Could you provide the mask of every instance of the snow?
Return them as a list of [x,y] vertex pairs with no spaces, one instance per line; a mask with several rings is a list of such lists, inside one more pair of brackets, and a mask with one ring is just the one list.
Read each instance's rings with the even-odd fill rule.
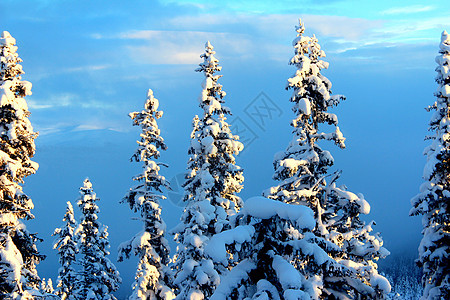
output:
[[[203,75],[202,89],[199,99],[199,105],[203,112],[203,117],[194,117],[189,154],[188,168],[184,190],[184,198],[187,205],[181,217],[181,223],[174,231],[176,241],[180,244],[177,250],[174,266],[175,274],[175,283],[179,291],[176,299],[186,300],[192,297],[209,299],[215,288],[220,283],[219,274],[228,271],[222,264],[227,265],[226,258],[214,264],[208,255],[206,249],[211,249],[211,255],[215,258],[224,253],[224,257],[228,257],[225,252],[226,242],[235,237],[225,237],[222,241],[211,242],[210,238],[229,228],[229,218],[234,215],[242,205],[242,201],[237,195],[242,188],[243,177],[241,168],[235,164],[234,154],[238,154],[243,148],[242,143],[238,141],[239,137],[232,134],[230,127],[226,122],[226,115],[231,114],[230,109],[222,105],[226,94],[218,82],[222,75],[214,74],[221,70],[218,59],[214,57],[215,52],[211,43],[207,42],[205,46],[205,51],[201,56],[203,61],[196,70]],[[194,257],[199,265],[187,271],[183,266],[184,262]],[[229,249],[231,256],[236,249]],[[216,252],[219,248],[220,253]]]
[[195,290],[191,292],[188,297],[188,300],[204,300],[205,298],[204,299],[204,294],[199,290]]
[[3,46],[14,45],[16,44],[16,40],[11,35],[8,31],[3,31],[1,35],[0,41],[0,45]]
[[205,90],[210,89],[214,87],[214,83],[211,77],[206,77],[203,83],[202,84],[203,89]]
[[139,248],[142,244],[143,245],[147,244],[150,239],[151,241],[151,236],[149,232],[143,230],[134,237],[131,244],[132,248],[135,249]]
[[[253,297],[254,300],[280,300],[279,294],[275,286],[268,281],[269,280],[262,279],[257,282],[257,292]],[[271,297],[270,298],[268,293],[270,293]]]
[[[78,200],[78,204],[82,213],[81,220],[75,232],[81,255],[81,259],[77,260],[76,264],[80,265],[81,269],[78,274],[88,274],[80,280],[75,281],[74,293],[78,293],[82,297],[97,299],[97,296],[102,295],[104,300],[113,300],[116,298],[111,294],[118,289],[121,282],[120,276],[114,265],[107,257],[110,254],[108,250],[110,246],[108,239],[107,227],[102,225],[98,220],[97,214],[99,210],[95,202],[99,200],[94,192],[92,188],[92,184],[89,179],[85,179],[83,185],[80,189],[80,196]],[[95,274],[103,274],[99,277]]]
[[446,84],[448,85],[444,85],[441,90],[442,95],[445,97],[450,97],[450,85]]
[[372,273],[374,274],[371,274],[370,283],[372,287],[376,287],[380,289],[386,293],[386,294],[390,292],[391,288],[391,286],[388,280],[384,277],[376,273]]
[[307,98],[303,98],[301,99],[300,99],[297,105],[298,109],[304,114],[306,115],[310,115],[311,113],[311,105],[308,99]]
[[[90,189],[92,188],[92,184],[87,178],[83,183],[83,188],[86,189]],[[95,196],[94,197],[95,199]]]
[[256,218],[267,219],[271,218],[277,215],[281,218],[290,220],[296,223],[299,228],[312,230],[316,225],[313,212],[308,206],[288,204],[260,196],[256,196],[245,201],[243,212]]
[[280,166],[290,169],[294,169],[296,170],[299,166],[306,165],[309,163],[305,160],[299,160],[292,158],[288,158],[280,161]]
[[297,289],[301,288],[302,277],[298,271],[295,267],[283,258],[278,255],[274,255],[272,265],[283,288],[283,290],[291,289],[292,288]]
[[150,89],[148,89],[147,96],[147,101],[146,105],[147,109],[152,109],[150,110],[155,111],[157,110],[159,106],[159,102],[158,99],[155,98],[152,90]]
[[202,147],[203,145],[205,155],[212,155],[216,153],[217,153],[217,148],[214,144],[214,140],[213,136],[209,135],[205,137],[201,140]]
[[222,300],[226,298],[233,289],[238,288],[242,281],[248,278],[250,272],[256,268],[255,263],[247,259],[243,259],[238,265],[234,267],[224,276],[221,279],[220,285],[216,289],[214,293],[209,300]]
[[0,213],[0,224],[4,226],[6,226],[6,224],[16,224],[16,223],[18,219],[16,214],[12,213],[11,213],[3,212],[5,213]]
[[0,87],[0,106],[4,106],[13,103],[15,99],[15,95],[11,90],[12,86],[13,88],[14,82],[9,80],[4,82],[3,82],[1,86]]
[[[40,281],[35,267],[41,259],[36,247],[39,237],[27,231],[26,226],[20,220],[34,218],[31,211],[34,207],[32,200],[22,191],[23,178],[35,173],[39,165],[29,159],[35,154],[35,145],[34,140],[36,136],[28,118],[29,114],[27,104],[23,96],[30,95],[32,86],[30,82],[21,80],[21,76],[24,72],[20,64],[21,60],[17,53],[16,40],[6,31],[2,31],[0,39],[1,66],[0,93],[0,108],[2,108],[2,151],[0,151],[0,157],[2,173],[0,180],[2,188],[0,223],[2,227],[0,254],[0,272],[3,280],[2,285],[15,291],[10,296],[15,299],[34,299],[33,295],[41,296],[34,283]],[[6,118],[4,109],[6,105],[10,106]],[[8,201],[7,206],[2,202]]]
[[284,296],[285,300],[310,300],[311,298],[308,293],[307,294],[306,292],[299,290],[288,289],[284,291]]
[[[22,256],[20,252],[15,245],[8,235],[6,242],[5,240],[4,246],[0,248],[0,263],[2,265],[2,272],[6,271],[6,273],[1,276],[7,276],[7,281],[13,281],[20,282],[22,268],[23,262]],[[4,270],[4,266],[8,267]]]
[[362,196],[362,194],[359,194],[359,200],[357,202],[360,207],[359,212],[362,214],[366,214],[366,215],[370,213],[370,205]]
[[196,248],[200,248],[203,244],[204,239],[203,239],[199,236],[195,234],[192,234],[190,237],[190,241],[191,245],[195,247]]
[[227,259],[227,254],[226,245],[231,245],[229,244],[236,243],[241,244],[245,242],[250,242],[255,232],[254,226],[248,225],[243,225],[217,234],[213,236],[209,241],[205,248],[205,252],[215,261],[226,265]]
[[320,246],[310,241],[314,241],[314,236],[313,234],[309,232],[310,233],[306,233],[303,239],[295,240],[289,243],[296,249],[300,249],[303,254],[303,255],[310,256],[318,265],[322,265],[326,262],[331,260],[331,259],[328,255]]
[[443,51],[449,52],[450,50],[450,37],[446,31],[443,31],[441,36],[441,40],[440,49]]

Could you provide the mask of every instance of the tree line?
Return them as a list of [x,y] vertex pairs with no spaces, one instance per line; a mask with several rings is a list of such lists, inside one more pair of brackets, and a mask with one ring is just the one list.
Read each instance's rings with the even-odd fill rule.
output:
[[[295,69],[293,76],[287,79],[286,89],[293,91],[290,99],[295,117],[291,122],[292,138],[285,150],[275,154],[273,178],[278,184],[243,202],[238,193],[243,189],[244,174],[235,158],[244,148],[226,120],[232,110],[224,104],[226,93],[219,82],[221,67],[210,42],[206,43],[197,72],[203,75],[202,89],[199,99],[200,114],[193,118],[183,196],[185,207],[178,225],[170,232],[178,245],[172,256],[167,238],[168,233],[161,215],[161,203],[170,187],[161,170],[167,166],[159,157],[167,148],[156,121],[163,116],[152,90],[148,90],[143,110],[129,113],[133,125],[141,128],[137,149],[131,160],[141,164],[143,171],[132,178],[135,183],[122,200],[142,220],[142,230],[119,247],[119,262],[135,255],[139,259],[130,299],[152,300],[253,299],[378,299],[395,298],[388,279],[378,272],[377,261],[389,255],[379,234],[373,232],[374,222],[364,222],[360,216],[370,214],[370,206],[363,194],[350,191],[340,181],[341,170],[331,171],[334,159],[330,152],[322,148],[323,141],[330,141],[340,148],[345,148],[345,138],[339,128],[337,115],[329,111],[345,99],[344,95],[332,94],[332,83],[321,72],[329,67],[316,36],[306,36],[304,24],[300,20],[293,43],[294,55],[289,62]],[[109,258],[108,229],[98,219],[97,197],[88,178],[84,182],[77,203],[81,213],[80,222],[76,221],[72,204],[68,201],[63,226],[56,229],[54,248],[58,251],[60,266],[55,290],[50,281],[40,280],[35,267],[45,256],[37,250],[38,237],[27,230],[22,221],[34,218],[32,201],[23,191],[22,185],[24,178],[36,172],[39,165],[31,160],[35,153],[35,134],[28,118],[30,114],[24,97],[31,94],[31,83],[21,79],[22,72],[15,39],[5,30],[0,37],[1,65],[0,110],[0,296],[4,299],[33,299],[57,297],[61,299],[115,299],[114,294],[122,280],[116,268]],[[438,88],[435,101],[428,109],[434,112],[430,122],[430,145],[425,150],[427,161],[420,193],[412,199],[411,215],[422,215],[424,228],[417,265],[423,269],[422,288],[413,287],[423,293],[423,299],[450,299],[449,262],[450,134],[450,38],[444,30],[436,59]],[[400,291],[396,284],[393,291]]]

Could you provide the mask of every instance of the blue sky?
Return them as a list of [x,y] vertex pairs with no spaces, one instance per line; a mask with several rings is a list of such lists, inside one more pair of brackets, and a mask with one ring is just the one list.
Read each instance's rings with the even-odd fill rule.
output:
[[[434,67],[441,31],[450,29],[450,8],[447,1],[358,1],[161,1],[62,1],[3,0],[0,4],[0,30],[8,30],[17,40],[25,72],[23,79],[33,82],[33,95],[28,97],[32,123],[41,136],[36,140],[39,171],[27,179],[24,189],[34,200],[36,219],[27,226],[45,240],[39,247],[49,257],[40,266],[40,276],[56,278],[58,264],[51,247],[53,228],[60,226],[66,200],[74,203],[84,177],[89,176],[99,197],[101,210],[100,219],[110,230],[112,259],[116,256],[117,245],[139,230],[139,222],[131,220],[132,215],[127,207],[119,202],[132,183],[130,177],[139,171],[139,165],[129,163],[138,134],[126,114],[142,108],[148,87],[153,89],[164,113],[159,125],[170,149],[161,158],[170,164],[164,175],[169,178],[179,178],[186,166],[191,118],[201,112],[197,105],[203,77],[194,71],[208,39],[214,46],[223,69],[221,82],[227,94],[226,101],[234,114],[228,121],[246,130],[246,149],[237,160],[245,170],[244,200],[271,186],[273,154],[286,148],[291,136],[290,121],[293,117],[288,93],[283,88],[295,69],[287,64],[293,52],[291,44],[299,16],[304,21],[307,35],[315,34],[326,53],[330,68],[323,72],[333,83],[333,93],[347,95],[347,100],[334,111],[338,114],[341,130],[347,138],[347,149],[343,150],[325,142],[322,147],[331,151],[336,161],[335,169],[343,169],[341,180],[351,191],[363,193],[373,208],[367,220],[374,219],[392,255],[415,254],[420,236],[420,219],[408,217],[409,199],[418,192],[425,158],[422,154],[429,115],[423,108],[433,101],[436,88]],[[169,229],[177,223],[181,209],[175,192],[163,206]],[[119,295],[128,294],[136,263],[116,263],[125,278]],[[269,103],[275,110],[262,121],[250,113],[261,100]]]

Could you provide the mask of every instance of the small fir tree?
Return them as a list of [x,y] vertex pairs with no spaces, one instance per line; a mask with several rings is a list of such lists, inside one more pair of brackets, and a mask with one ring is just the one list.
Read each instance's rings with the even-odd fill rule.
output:
[[140,258],[133,286],[133,293],[129,299],[133,300],[138,299],[145,300],[149,299],[162,300],[167,300],[175,298],[172,288],[172,276],[168,266],[170,262],[169,255],[170,249],[165,236],[166,226],[161,217],[160,199],[166,199],[161,193],[163,188],[170,189],[169,185],[164,176],[159,174],[160,166],[165,164],[155,162],[154,159],[158,159],[160,155],[159,149],[166,151],[167,147],[161,135],[156,120],[162,116],[163,112],[158,110],[159,102],[153,95],[153,91],[149,89],[144,109],[140,112],[129,113],[134,125],[141,127],[142,131],[140,135],[141,139],[137,142],[139,146],[131,160],[143,163],[143,172],[132,179],[139,183],[130,190],[122,202],[127,202],[132,210],[139,213],[143,222],[143,230],[137,234],[129,241],[119,246],[119,261],[122,261],[124,256],[128,258],[132,253]]
[[[335,186],[336,175],[328,185],[325,178],[329,176],[328,169],[335,163],[331,153],[317,145],[320,140],[332,141],[341,148],[345,147],[345,139],[339,129],[337,116],[327,111],[345,98],[339,95],[331,96],[331,82],[320,72],[330,64],[320,59],[326,55],[321,49],[315,36],[311,37],[304,36],[304,27],[301,21],[297,29],[297,36],[293,43],[295,54],[289,64],[296,66],[297,70],[293,77],[289,78],[287,88],[294,90],[290,100],[294,105],[293,110],[297,117],[290,123],[294,128],[292,141],[284,152],[276,153],[274,161],[274,179],[280,181],[279,185],[267,190],[264,194],[270,198],[289,203],[307,206],[313,210],[316,222],[316,226],[313,232],[316,238],[322,238],[327,242],[318,244],[338,265],[324,265],[321,270],[309,270],[303,267],[306,263],[303,256],[293,257],[293,264],[297,266],[306,277],[319,284],[320,297],[351,298],[365,297],[374,298],[382,298],[391,290],[388,281],[377,272],[376,260],[389,254],[382,246],[382,239],[377,235],[371,235],[372,227],[361,221],[359,215],[369,213],[370,207],[361,194],[357,196],[343,187],[339,188]],[[329,133],[321,132],[322,123],[334,128],[334,132]],[[322,278],[318,282],[317,277]]]
[[40,291],[44,298],[45,299],[51,299],[54,294],[53,282],[52,282],[51,278],[48,278],[46,281],[44,277],[41,282]]
[[35,266],[45,257],[38,252],[36,244],[39,240],[36,235],[29,232],[22,221],[35,218],[31,212],[33,208],[33,202],[23,191],[21,186],[25,177],[35,173],[39,165],[31,160],[35,153],[35,145],[34,140],[37,136],[32,127],[28,118],[30,114],[24,97],[31,94],[31,82],[21,80],[21,75],[24,74],[17,51],[16,40],[5,30],[0,37],[0,170],[0,298],[8,297],[14,299],[30,299],[31,294],[36,295],[39,288],[40,281]]
[[419,247],[419,254],[418,265],[423,268],[422,282],[424,289],[422,299],[450,299],[450,214],[449,210],[450,196],[450,142],[449,138],[450,128],[450,40],[448,33],[444,30],[441,39],[439,54],[436,58],[438,66],[436,70],[438,74],[436,78],[438,88],[435,95],[438,99],[427,109],[435,111],[429,123],[429,130],[434,133],[427,138],[432,140],[431,145],[425,148],[424,153],[427,157],[427,162],[424,169],[423,177],[425,181],[420,188],[420,193],[411,200],[413,208],[409,211],[411,215],[422,215],[423,237]]
[[174,231],[176,240],[178,244],[174,267],[175,271],[175,284],[180,288],[176,299],[208,299],[220,281],[220,275],[228,269],[228,265],[216,264],[204,253],[204,247],[212,236],[226,230],[229,226],[229,219],[242,205],[242,200],[237,195],[242,188],[243,177],[241,168],[235,164],[235,157],[244,147],[231,132],[225,116],[231,114],[230,108],[223,106],[225,93],[218,81],[221,76],[214,74],[221,70],[212,45],[207,41],[205,53],[200,56],[204,60],[195,71],[204,73],[205,79],[199,101],[204,113],[202,118],[194,118],[194,129],[191,135],[191,145],[188,152],[190,156],[187,167],[188,171],[184,185],[185,192],[184,199],[186,206],[181,218],[181,223]]
[[119,273],[113,263],[107,257],[109,254],[109,246],[107,227],[101,224],[98,220],[97,214],[99,209],[95,202],[99,200],[94,192],[90,180],[86,179],[83,186],[80,189],[81,196],[78,201],[78,205],[82,214],[81,220],[75,232],[79,245],[79,251],[82,257],[77,261],[81,269],[78,274],[73,293],[77,299],[84,300],[91,299],[100,300],[105,300],[116,299],[112,292],[116,291],[119,287],[121,280]]
[[75,296],[73,295],[74,289],[74,285],[77,275],[74,265],[78,251],[76,239],[74,232],[77,226],[77,223],[74,216],[73,205],[69,202],[67,202],[67,208],[63,220],[65,223],[63,227],[55,229],[53,236],[57,236],[57,239],[54,241],[53,248],[58,251],[60,267],[58,271],[58,277],[55,292],[62,300],[74,300]]

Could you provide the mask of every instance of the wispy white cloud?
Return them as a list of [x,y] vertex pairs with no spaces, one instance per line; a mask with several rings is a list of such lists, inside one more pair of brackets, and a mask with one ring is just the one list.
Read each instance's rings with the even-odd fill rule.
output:
[[411,5],[413,6],[397,7],[388,9],[381,12],[381,14],[385,15],[404,14],[411,14],[424,12],[431,11],[435,9],[435,7],[431,6],[415,5]]
[[81,124],[74,128],[72,131],[81,131],[98,130],[108,128],[101,124]]
[[370,43],[383,43],[387,42],[391,43],[404,44],[421,43],[433,41],[438,41],[439,33],[445,28],[450,26],[450,19],[447,17],[434,17],[434,18],[411,20],[403,20],[401,19],[392,21],[388,23],[382,28],[374,29],[370,37]]
[[384,24],[384,21],[378,20],[371,20],[360,18],[354,18],[339,16],[306,15],[306,16],[302,18],[307,26],[323,35],[327,37],[340,38],[352,41],[363,40],[367,38],[374,29],[382,28]]
[[[326,52],[330,54],[356,53],[357,49],[362,49],[382,47],[395,47],[407,44],[418,44],[431,43],[434,33],[450,23],[447,17],[419,18],[414,19],[406,18],[392,17],[382,20],[376,20],[343,16],[335,16],[308,14],[301,15],[293,14],[232,14],[223,12],[218,14],[203,14],[199,17],[192,15],[182,15],[164,20],[166,28],[176,30],[130,30],[111,36],[106,36],[99,34],[94,34],[91,38],[102,39],[115,39],[128,40],[123,47],[126,53],[135,63],[160,64],[187,64],[192,65],[200,62],[199,54],[203,52],[204,41],[210,40],[216,48],[219,59],[231,58],[236,62],[240,63],[248,59],[254,61],[260,59],[285,62],[292,51],[290,42],[295,36],[294,26],[298,23],[299,16],[305,24],[307,36],[315,33],[322,45],[326,45]],[[433,10],[431,6],[415,6],[387,10],[383,13],[389,14]],[[365,55],[357,57],[371,59],[374,55]]]
[[67,68],[62,70],[62,72],[70,73],[75,72],[89,72],[103,70],[110,68],[110,65],[88,65],[86,66],[82,66]]
[[275,36],[281,33],[293,32],[294,25],[298,24],[297,23],[300,16],[305,23],[308,30],[314,31],[327,36],[344,38],[352,40],[361,38],[368,30],[382,26],[383,21],[379,20],[369,20],[361,18],[353,18],[342,16],[312,15],[310,14],[289,14],[249,15],[235,15],[227,14],[219,15],[210,14],[204,15],[200,18],[193,16],[180,16],[171,19],[167,22],[176,27],[189,28],[209,28],[213,30],[218,27],[234,25],[243,25],[247,27],[252,27],[255,32],[269,36]]
[[103,38],[112,38],[132,40],[143,40],[146,44],[134,45],[128,45],[126,48],[131,58],[142,63],[155,64],[195,64],[200,62],[199,56],[203,50],[203,46],[207,41],[211,41],[214,46],[220,48],[225,48],[234,54],[242,55],[249,50],[251,45],[250,36],[245,34],[238,34],[226,32],[185,31],[169,31],[147,30],[132,30],[134,31],[124,32],[116,36],[109,36],[94,35],[93,37],[98,39]]
[[100,130],[108,130],[118,132],[129,132],[131,127],[127,126],[121,126],[124,124],[118,124],[117,122],[113,122],[110,120],[88,120],[83,123],[76,126],[76,127],[70,130],[73,132],[85,131]]
[[70,107],[74,107],[74,106],[87,109],[92,108],[99,108],[104,109],[113,108],[114,105],[103,101],[87,98],[82,98],[82,96],[78,94],[66,93],[62,93],[60,94],[53,94],[46,98],[41,98],[37,99],[32,96],[27,97],[27,101],[29,109],[34,110],[39,110],[57,108]]
[[78,96],[74,94],[65,93],[61,94],[53,95],[46,99],[37,99],[32,96],[28,97],[27,98],[28,107],[31,109],[36,110],[53,108],[58,107],[66,107],[72,105],[74,101],[78,100]]
[[32,80],[34,81],[38,81],[46,78],[72,73],[91,73],[108,69],[112,67],[111,65],[85,65],[83,66],[78,66],[63,68],[65,67],[59,68],[48,68],[44,69],[39,72],[32,74],[30,74]]
[[[286,53],[289,46],[289,42],[295,35],[294,26],[298,21],[298,15],[281,15],[277,14],[269,15],[234,15],[228,14],[214,15],[204,15],[200,18],[193,16],[180,16],[169,19],[165,22],[172,28],[183,28],[183,30],[133,30],[124,32],[111,36],[96,33],[90,36],[95,39],[114,39],[131,40],[125,48],[130,58],[137,62],[152,64],[196,64],[200,62],[199,54],[203,52],[203,44],[209,40],[220,52],[220,57],[232,57],[236,60],[243,60],[257,56],[264,56],[265,59],[280,60],[280,53]],[[384,22],[363,19],[334,16],[305,15],[301,16],[307,27],[307,31],[326,38],[339,39],[353,41],[363,40],[373,29],[381,27]],[[235,29],[246,27],[246,34],[242,34],[240,30]],[[134,40],[142,42],[131,42]]]

